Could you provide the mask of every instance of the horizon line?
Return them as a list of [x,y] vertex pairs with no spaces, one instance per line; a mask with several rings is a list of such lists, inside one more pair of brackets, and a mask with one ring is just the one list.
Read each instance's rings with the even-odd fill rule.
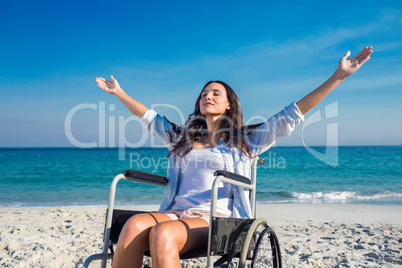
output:
[[[0,147],[0,151],[2,149],[122,149],[120,148],[129,149],[168,149],[165,147],[91,147],[87,148],[71,146],[23,146],[19,147],[13,146],[9,146],[11,147]],[[402,146],[402,142],[401,144],[389,145],[341,145],[335,146],[317,145],[313,145],[307,147],[395,147]],[[282,145],[280,146],[273,146],[269,149],[273,148],[277,148],[298,147],[305,147],[307,146],[299,145]]]

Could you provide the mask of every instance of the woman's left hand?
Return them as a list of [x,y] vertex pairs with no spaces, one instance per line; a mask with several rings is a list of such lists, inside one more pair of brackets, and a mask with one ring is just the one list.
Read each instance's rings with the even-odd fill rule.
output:
[[339,78],[343,79],[349,76],[359,69],[365,62],[369,59],[372,52],[372,47],[371,46],[369,47],[365,47],[360,53],[353,57],[349,59],[346,59],[351,55],[350,51],[348,51],[345,55],[340,61],[337,68],[336,73],[341,77]]

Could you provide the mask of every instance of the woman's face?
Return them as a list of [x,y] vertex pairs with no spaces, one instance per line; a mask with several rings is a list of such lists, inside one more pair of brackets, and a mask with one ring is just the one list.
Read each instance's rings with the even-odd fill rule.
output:
[[230,104],[227,98],[226,90],[224,86],[218,83],[211,83],[203,90],[201,94],[201,98],[199,102],[200,110],[201,114],[208,116],[220,116],[225,113],[225,111],[230,109]]

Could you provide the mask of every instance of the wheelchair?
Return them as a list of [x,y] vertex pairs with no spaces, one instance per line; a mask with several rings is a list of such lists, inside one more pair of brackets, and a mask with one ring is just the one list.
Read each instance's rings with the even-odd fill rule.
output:
[[[264,164],[265,160],[260,157],[256,157],[253,161],[252,166],[251,179],[234,173],[218,170],[214,174],[216,178],[212,186],[211,197],[210,224],[208,242],[208,248],[198,251],[188,252],[180,256],[180,259],[207,257],[207,268],[217,267],[226,268],[237,267],[241,268],[250,267],[282,267],[280,248],[276,233],[274,231],[266,220],[262,218],[256,218],[256,177],[257,163]],[[114,248],[117,243],[119,235],[126,221],[135,214],[148,212],[144,211],[134,211],[115,209],[114,206],[116,187],[118,181],[122,179],[130,181],[150,184],[158,186],[165,186],[169,180],[165,177],[133,170],[127,170],[123,173],[116,176],[111,183],[104,235],[103,249],[102,253],[89,256],[84,263],[84,267],[88,267],[91,262],[95,260],[101,260],[101,267],[106,268],[108,258],[113,260]],[[221,182],[227,183],[250,189],[250,201],[253,217],[249,219],[216,217],[216,205],[218,193],[218,187]],[[149,250],[145,255],[150,256]]]

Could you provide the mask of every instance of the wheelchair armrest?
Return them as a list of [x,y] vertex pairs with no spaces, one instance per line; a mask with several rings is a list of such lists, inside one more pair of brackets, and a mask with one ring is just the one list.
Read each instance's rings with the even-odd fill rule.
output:
[[142,172],[134,170],[127,170],[123,173],[127,180],[149,184],[160,186],[164,186],[168,183],[168,179],[165,177],[149,173]]
[[246,184],[251,185],[251,180],[248,178],[244,176],[234,173],[227,171],[221,170],[217,170],[216,172],[215,170],[214,176],[223,176],[227,178],[235,180]]

